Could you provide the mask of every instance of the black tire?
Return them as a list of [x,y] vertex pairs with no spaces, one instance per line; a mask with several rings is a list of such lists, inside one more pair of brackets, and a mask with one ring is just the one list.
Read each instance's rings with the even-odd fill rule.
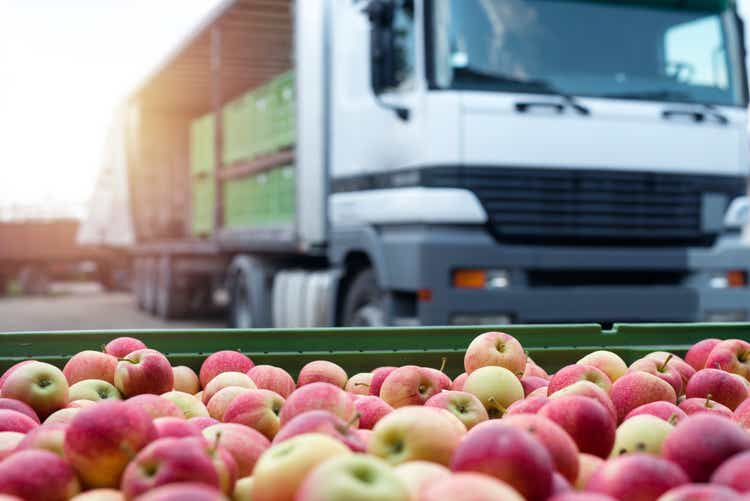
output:
[[349,284],[347,289],[343,307],[342,322],[344,326],[353,327],[380,327],[386,325],[385,300],[384,294],[378,284],[374,270],[367,268],[357,273]]
[[175,268],[173,259],[165,256],[158,261],[157,286],[156,295],[156,315],[164,320],[171,320],[185,318],[188,314],[190,309],[189,292],[189,287],[182,286],[186,280],[182,280]]
[[256,259],[246,256],[238,256],[230,267],[230,279],[229,283],[230,301],[228,311],[228,320],[231,328],[245,329],[254,328],[264,328],[271,327],[273,322],[271,312],[271,295],[266,284],[266,278],[272,271],[263,263]]

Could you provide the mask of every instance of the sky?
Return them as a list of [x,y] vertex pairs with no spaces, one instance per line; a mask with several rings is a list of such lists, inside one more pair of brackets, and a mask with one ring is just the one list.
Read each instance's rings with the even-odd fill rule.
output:
[[[0,0],[0,211],[8,206],[45,204],[49,207],[82,208],[91,195],[103,154],[104,139],[116,106],[220,0]],[[750,0],[740,0],[741,9],[746,19],[750,13]]]

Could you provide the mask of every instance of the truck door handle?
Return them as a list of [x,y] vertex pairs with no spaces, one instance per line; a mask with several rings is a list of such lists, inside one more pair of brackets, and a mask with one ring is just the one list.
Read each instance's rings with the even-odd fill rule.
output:
[[521,113],[525,113],[529,112],[532,108],[543,108],[554,109],[558,113],[562,113],[565,109],[565,105],[561,103],[544,101],[540,101],[536,102],[532,101],[526,102],[519,102],[515,103],[515,108],[517,112]]

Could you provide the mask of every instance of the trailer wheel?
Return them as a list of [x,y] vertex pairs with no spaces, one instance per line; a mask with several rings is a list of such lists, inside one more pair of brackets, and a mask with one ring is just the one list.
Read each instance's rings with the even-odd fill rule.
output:
[[156,295],[156,315],[165,320],[184,318],[189,313],[189,288],[181,286],[177,270],[175,270],[173,258],[164,256],[158,262],[157,284]]
[[386,319],[384,303],[384,295],[379,286],[373,269],[368,268],[359,272],[350,283],[345,299],[343,313],[343,326],[360,327],[380,327],[386,325]]
[[144,260],[143,269],[144,278],[143,283],[143,296],[144,310],[149,313],[156,313],[158,278],[157,274],[158,270],[157,262],[155,258],[149,258]]
[[49,293],[50,281],[45,269],[40,266],[27,265],[20,271],[18,279],[20,289],[24,295],[45,295]]
[[145,309],[145,299],[144,297],[145,287],[144,280],[145,282],[144,264],[142,259],[137,259],[134,264],[134,279],[133,290],[137,308],[143,312]]
[[267,286],[267,277],[270,272],[268,267],[258,260],[248,256],[237,256],[229,268],[229,275],[230,279],[228,288],[230,293],[229,316],[230,327],[242,329],[272,327],[270,290]]

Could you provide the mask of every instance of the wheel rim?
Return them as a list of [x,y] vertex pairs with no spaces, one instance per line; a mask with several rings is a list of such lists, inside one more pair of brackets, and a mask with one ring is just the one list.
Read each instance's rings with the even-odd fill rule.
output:
[[371,303],[357,309],[353,317],[352,326],[355,327],[380,327],[385,326],[385,316],[381,306],[378,304]]

